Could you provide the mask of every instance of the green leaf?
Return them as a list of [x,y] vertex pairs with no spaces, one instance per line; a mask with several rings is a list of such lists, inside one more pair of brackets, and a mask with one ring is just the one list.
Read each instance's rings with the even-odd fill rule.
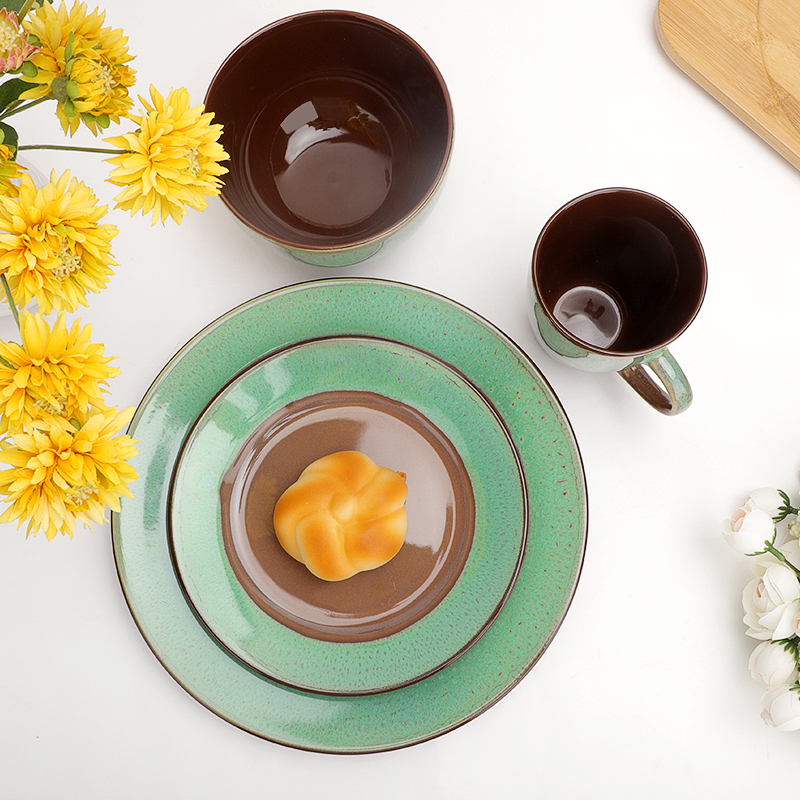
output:
[[76,113],[72,99],[66,98],[62,104],[62,108],[64,113],[66,117],[71,118],[76,117]]
[[68,99],[67,87],[68,79],[64,76],[58,76],[53,79],[51,86],[51,93],[59,103],[65,103]]
[[72,57],[73,52],[74,48],[74,32],[70,31],[65,48],[64,59],[68,62]]
[[66,82],[65,88],[66,94],[69,98],[74,100],[75,98],[79,97],[80,93],[80,88],[77,82],[70,80]]
[[15,157],[18,144],[18,135],[16,130],[6,123],[0,121],[0,132],[2,132],[3,138],[2,143],[7,146],[12,148],[15,155]]
[[25,76],[30,78],[35,77],[38,73],[38,68],[30,61],[24,61],[20,71]]
[[87,125],[91,128],[96,125],[103,130],[107,129],[110,125],[110,118],[108,114],[96,115],[84,112],[81,112],[80,116]]
[[28,89],[33,88],[31,84],[18,78],[14,78],[7,81],[0,85],[0,111],[7,109],[13,103],[17,101],[22,93]]
[[4,0],[3,5],[10,12],[12,11],[18,14],[21,10],[26,0]]

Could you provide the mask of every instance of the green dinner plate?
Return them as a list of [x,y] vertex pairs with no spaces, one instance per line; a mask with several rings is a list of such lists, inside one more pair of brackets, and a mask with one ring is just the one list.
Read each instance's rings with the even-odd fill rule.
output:
[[[278,290],[237,307],[201,331],[164,368],[140,404],[129,431],[138,442],[136,499],[125,499],[120,513],[112,515],[113,545],[121,584],[132,614],[147,642],[166,669],[191,695],[221,717],[251,733],[296,748],[335,753],[377,752],[415,744],[450,731],[481,713],[515,686],[542,655],[566,614],[579,577],[586,537],[586,487],[579,452],[570,426],[556,397],[529,358],[501,332],[477,315],[450,300],[421,289],[387,281],[347,278],[309,282]],[[206,408],[238,376],[270,356],[295,345],[329,337],[353,336],[392,342],[430,356],[462,377],[497,414],[516,452],[526,493],[527,535],[516,581],[491,626],[459,657],[423,679],[397,689],[369,695],[332,695],[292,688],[253,669],[219,645],[186,599],[171,556],[169,536],[170,489],[179,455]]]
[[[526,493],[515,451],[506,430],[490,405],[459,373],[429,355],[390,340],[336,337],[304,342],[266,358],[233,380],[202,414],[178,460],[171,501],[171,544],[182,585],[199,616],[224,647],[255,669],[296,688],[339,694],[368,694],[404,686],[438,670],[470,646],[497,615],[516,577],[527,532]],[[355,445],[377,462],[407,475],[409,531],[403,550],[387,565],[337,584],[317,580],[279,548],[269,523],[275,500],[298,476],[304,460],[284,472],[279,455],[290,451],[269,445],[288,436],[313,426],[310,436],[319,449],[309,461],[343,448],[336,442],[342,417],[356,429]],[[431,443],[400,415],[387,413],[396,405],[418,416],[460,463],[450,479]],[[265,553],[257,560],[247,534],[225,540],[223,518],[238,520],[247,489],[254,507],[250,515],[255,542]],[[454,556],[462,538],[468,540],[463,559],[449,557],[444,546],[455,538]],[[469,508],[454,512],[462,483],[469,483]],[[380,398],[380,404],[352,407],[353,397]],[[224,505],[221,489],[227,475],[234,497]],[[260,476],[266,491],[255,493],[253,473]],[[330,397],[330,402],[308,407],[308,398]],[[253,456],[238,457],[254,437]],[[367,625],[373,635],[347,635]],[[445,492],[430,492],[436,482],[447,485]],[[346,614],[355,601],[362,612]],[[454,538],[445,535],[455,520]],[[273,540],[269,550],[260,539]],[[317,599],[323,592],[327,607]]]

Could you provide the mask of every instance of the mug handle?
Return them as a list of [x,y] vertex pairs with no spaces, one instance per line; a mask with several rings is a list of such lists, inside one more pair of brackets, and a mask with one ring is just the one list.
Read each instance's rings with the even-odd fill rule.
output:
[[[657,410],[666,415],[673,416],[685,411],[691,403],[693,397],[691,388],[687,379],[681,368],[669,351],[666,349],[650,360],[626,368],[618,372],[625,381],[644,399]],[[649,367],[663,385],[663,389],[648,373],[644,367]]]

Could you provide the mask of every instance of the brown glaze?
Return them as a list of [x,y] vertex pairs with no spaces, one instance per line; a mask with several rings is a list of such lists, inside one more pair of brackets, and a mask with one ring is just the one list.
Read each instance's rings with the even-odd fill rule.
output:
[[327,11],[296,15],[267,26],[239,46],[224,63],[210,85],[205,105],[225,127],[221,140],[231,159],[221,198],[250,227],[287,245],[318,247],[350,244],[375,236],[396,225],[422,205],[443,174],[452,148],[453,118],[447,89],[433,62],[407,35],[379,20],[351,12]]
[[[650,351],[669,343],[687,327],[699,310],[706,288],[705,257],[699,239],[689,223],[677,210],[652,195],[633,189],[604,189],[578,198],[559,210],[543,229],[535,249],[533,279],[539,296],[549,314],[557,320],[556,305],[569,290],[586,292],[585,312],[602,326],[603,320],[620,313],[621,328],[608,348],[593,340],[597,350],[618,353],[634,353]],[[603,296],[611,297],[610,309],[603,306]],[[616,328],[613,317],[608,327]],[[593,299],[591,290],[599,290]]]
[[[440,602],[458,579],[471,548],[475,516],[474,499],[469,478],[457,453],[445,436],[419,413],[401,403],[367,392],[328,392],[300,400],[272,415],[253,433],[225,477],[221,488],[223,541],[236,576],[253,600],[271,617],[308,636],[328,641],[367,641],[392,634],[420,619]],[[319,580],[280,547],[271,522],[276,501],[312,461],[339,450],[359,450],[389,468],[407,473],[409,489],[407,504],[408,532],[402,550],[387,565],[336,583]]]
[[[359,95],[357,84],[346,92],[341,85],[332,93],[323,84],[309,93],[311,98],[292,109],[298,98],[289,101],[290,111],[275,130],[274,109],[260,115],[253,128],[248,152],[250,172],[254,186],[275,184],[279,196],[288,211],[304,223],[320,229],[345,229],[364,222],[381,208],[392,186],[393,155],[386,129],[380,120],[346,97]],[[262,150],[253,143],[266,140],[272,134],[270,159],[264,159]],[[387,108],[383,116],[385,120],[392,110]]]

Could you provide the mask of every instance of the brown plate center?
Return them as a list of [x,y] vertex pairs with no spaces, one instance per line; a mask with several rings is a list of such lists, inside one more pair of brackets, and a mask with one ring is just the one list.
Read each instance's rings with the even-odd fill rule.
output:
[[[390,635],[418,621],[444,598],[458,579],[469,554],[474,532],[475,504],[469,476],[453,445],[429,420],[407,405],[370,392],[339,391],[317,394],[292,403],[270,416],[253,432],[225,476],[221,487],[223,540],[228,558],[239,581],[260,608],[278,621],[307,636],[327,641],[368,641]],[[340,582],[321,581],[281,549],[273,530],[272,516],[276,500],[312,461],[342,449],[366,452],[377,464],[408,473],[409,493],[407,539],[397,556],[384,566]],[[404,464],[414,464],[413,470],[404,469]]]

